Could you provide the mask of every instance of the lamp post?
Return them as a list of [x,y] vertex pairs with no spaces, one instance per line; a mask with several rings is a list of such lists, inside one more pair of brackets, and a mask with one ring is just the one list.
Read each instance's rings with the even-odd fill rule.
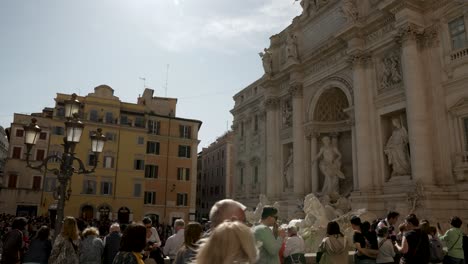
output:
[[[36,143],[42,129],[36,124],[37,120],[32,117],[31,124],[24,126],[25,134],[25,143],[27,147],[26,159],[27,167],[37,170],[42,171],[43,169],[56,175],[59,183],[58,187],[53,191],[54,199],[58,200],[57,209],[57,215],[55,223],[55,238],[61,232],[61,228],[64,215],[65,200],[69,200],[72,192],[71,187],[71,178],[74,173],[81,174],[89,174],[94,172],[97,166],[99,154],[102,152],[106,138],[99,127],[96,132],[91,132],[91,149],[95,156],[93,167],[91,170],[87,170],[84,164],[79,158],[75,157],[75,147],[79,142],[85,125],[79,120],[78,116],[80,108],[80,103],[77,99],[77,94],[72,94],[71,99],[65,101],[65,116],[67,120],[65,122],[65,136],[63,140],[64,151],[62,155],[53,155],[47,156],[39,165],[32,165],[30,161],[31,150]],[[50,159],[59,160],[60,164],[59,168],[49,168],[48,165]]]

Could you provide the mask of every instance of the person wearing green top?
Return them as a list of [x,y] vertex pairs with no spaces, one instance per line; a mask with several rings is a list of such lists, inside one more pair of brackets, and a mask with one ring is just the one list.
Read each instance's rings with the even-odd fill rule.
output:
[[453,227],[446,231],[444,235],[440,235],[443,233],[440,229],[440,225],[438,223],[438,231],[440,240],[445,241],[448,251],[448,252],[444,259],[444,264],[465,264],[464,258],[463,243],[463,234],[460,229],[462,222],[460,218],[456,216],[451,218],[450,224]]
[[[279,237],[278,234],[277,213],[278,213],[277,209],[268,205],[263,208],[260,225],[256,226],[253,230],[256,241],[261,243],[259,250],[259,258],[256,264],[280,264],[279,251],[282,245],[285,234],[284,231]],[[269,229],[273,226],[273,230]]]

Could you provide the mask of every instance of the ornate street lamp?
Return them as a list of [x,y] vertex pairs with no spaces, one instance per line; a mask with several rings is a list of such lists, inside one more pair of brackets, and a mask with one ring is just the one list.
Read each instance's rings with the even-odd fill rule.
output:
[[[72,191],[70,182],[71,178],[74,173],[81,174],[89,174],[94,172],[97,166],[99,154],[102,152],[106,139],[106,137],[102,134],[102,130],[98,127],[97,132],[91,132],[91,147],[95,157],[95,161],[91,170],[87,170],[84,164],[79,158],[75,157],[75,146],[79,143],[85,125],[79,119],[80,102],[77,99],[77,95],[73,94],[70,100],[65,100],[65,115],[67,119],[65,126],[64,148],[64,152],[61,156],[57,155],[52,155],[48,156],[38,165],[32,165],[30,159],[32,148],[36,143],[42,129],[36,124],[37,120],[32,117],[31,124],[24,126],[25,134],[25,143],[27,147],[26,159],[27,167],[41,171],[43,168],[47,171],[52,172],[56,175],[59,182],[59,186],[55,190],[53,194],[55,199],[58,200],[57,209],[57,215],[55,229],[55,238],[61,231],[61,227],[64,216],[64,211],[65,201],[70,199]],[[48,168],[48,164],[51,159],[60,161],[60,168]]]

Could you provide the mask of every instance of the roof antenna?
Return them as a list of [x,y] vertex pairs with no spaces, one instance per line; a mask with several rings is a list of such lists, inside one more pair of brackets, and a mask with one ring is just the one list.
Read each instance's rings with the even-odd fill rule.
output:
[[143,88],[146,89],[146,78],[144,77],[139,77],[139,79],[143,81]]
[[167,64],[166,75],[165,91],[165,97],[167,97],[168,82],[169,66],[171,65]]

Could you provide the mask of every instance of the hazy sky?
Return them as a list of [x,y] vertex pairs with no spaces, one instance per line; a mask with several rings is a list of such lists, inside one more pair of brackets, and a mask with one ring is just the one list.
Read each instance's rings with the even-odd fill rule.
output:
[[169,72],[167,96],[178,98],[177,116],[201,120],[203,124],[199,134],[200,148],[206,146],[225,132],[232,122],[232,116],[229,111],[233,106],[233,95],[260,77],[263,71],[258,53],[269,44],[269,37],[285,28],[301,10],[299,3],[291,0],[46,0],[0,0],[0,126],[9,127],[13,119],[13,113],[24,113],[39,112],[45,107],[53,107],[56,93],[76,93],[87,96],[97,85],[106,84],[112,87],[121,101],[136,103],[137,96],[143,92],[143,81],[138,77],[146,77],[146,86],[155,90],[155,96],[165,96],[166,68],[169,63]]

